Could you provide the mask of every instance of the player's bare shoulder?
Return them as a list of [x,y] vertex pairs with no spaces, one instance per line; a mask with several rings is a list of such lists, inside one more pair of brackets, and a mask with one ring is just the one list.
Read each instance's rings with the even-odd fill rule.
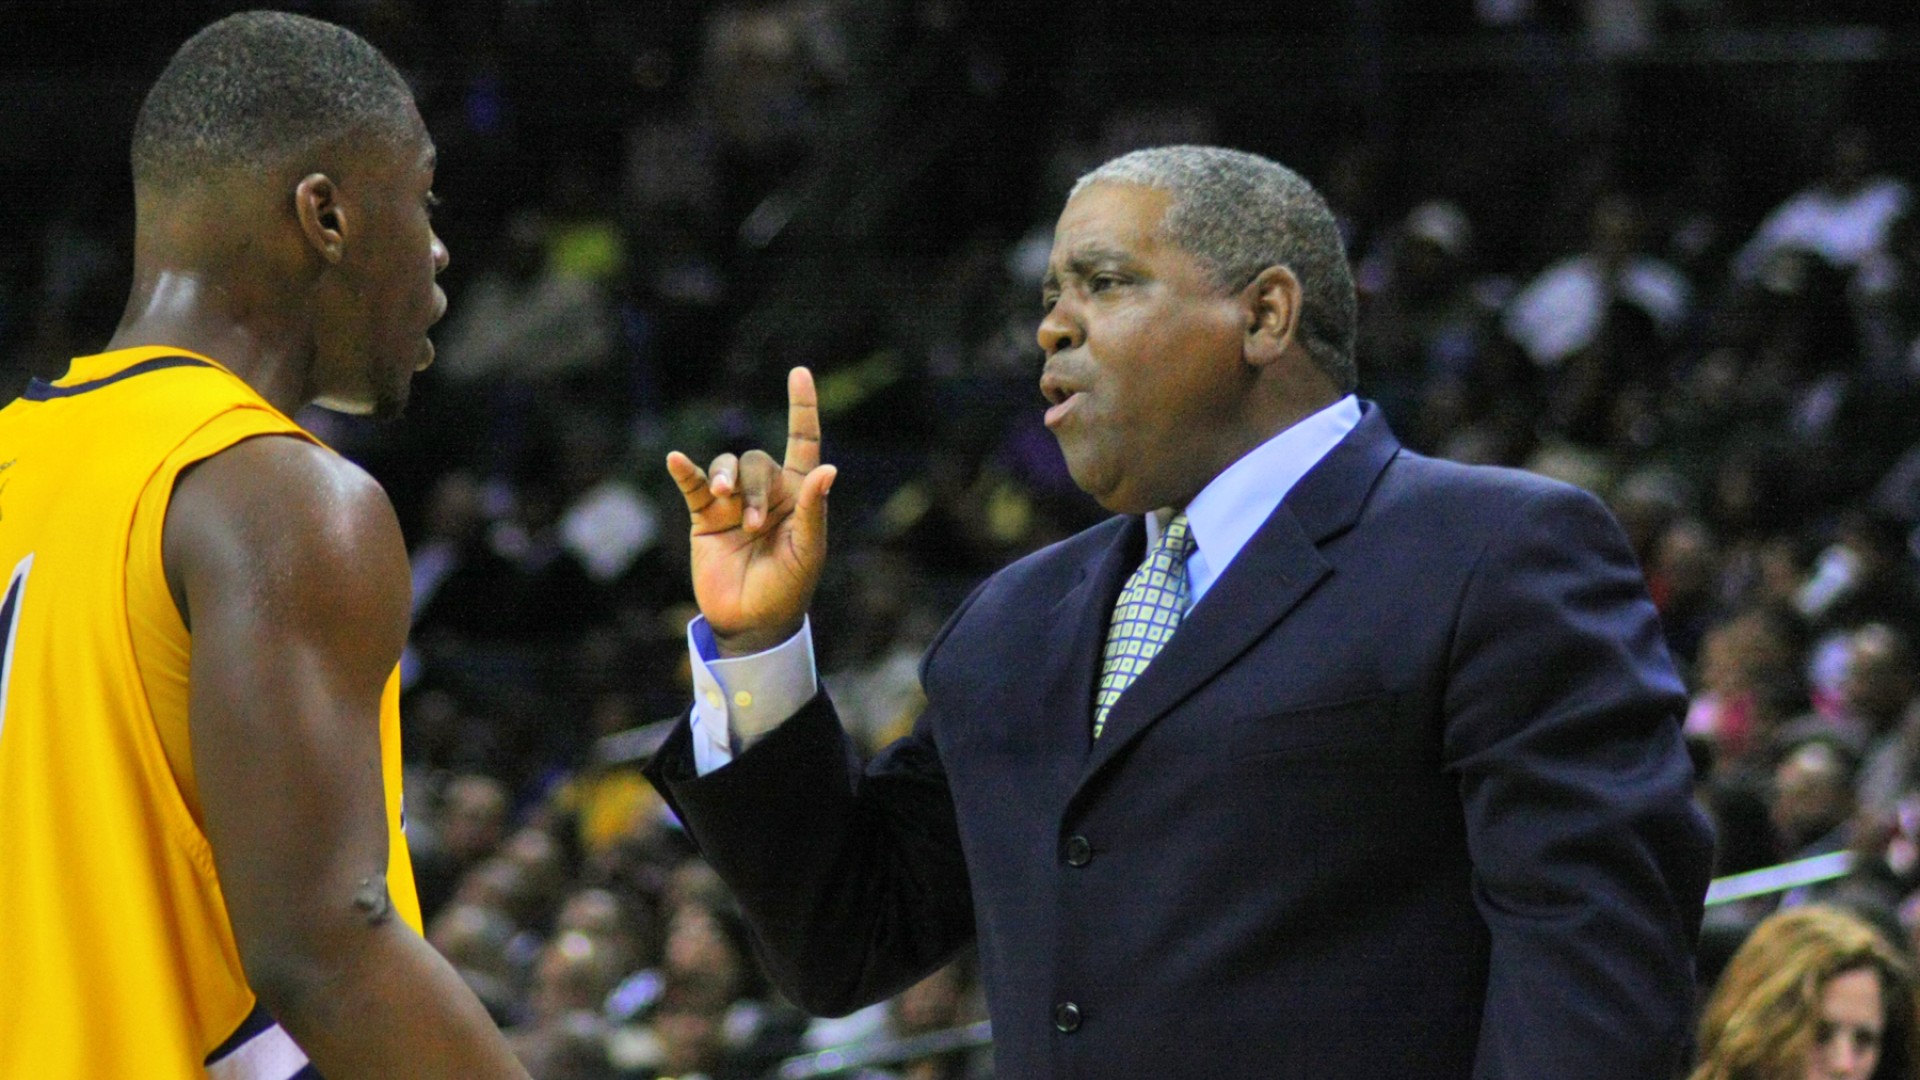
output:
[[294,436],[268,435],[244,440],[194,465],[179,478],[168,510],[162,551],[170,585],[188,613],[197,598],[215,592],[274,607],[296,609],[311,617],[327,610],[372,628],[397,623],[403,636],[409,588],[404,542],[392,504],[379,484],[360,467],[322,446]]

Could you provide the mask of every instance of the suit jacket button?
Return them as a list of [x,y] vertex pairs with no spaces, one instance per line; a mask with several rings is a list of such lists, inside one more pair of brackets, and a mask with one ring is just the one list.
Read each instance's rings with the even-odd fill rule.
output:
[[1064,857],[1068,865],[1074,867],[1083,867],[1091,861],[1092,849],[1090,842],[1084,837],[1079,835],[1075,835],[1066,840]]
[[1077,1030],[1080,1026],[1082,1018],[1080,1008],[1070,1001],[1056,1006],[1053,1013],[1054,1025],[1059,1032],[1066,1033],[1071,1033]]

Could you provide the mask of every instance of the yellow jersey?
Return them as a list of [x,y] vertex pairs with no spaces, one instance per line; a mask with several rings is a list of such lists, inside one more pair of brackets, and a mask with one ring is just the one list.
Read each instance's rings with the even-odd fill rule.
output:
[[[167,505],[181,470],[250,437],[278,434],[317,441],[214,360],[176,349],[139,348],[77,358],[61,380],[35,383],[0,413],[0,826],[0,1080],[128,1077],[275,1080],[315,1075],[297,1046],[260,1008],[246,982],[203,826],[191,760],[186,681],[192,641],[163,578],[161,539]],[[390,839],[389,884],[396,910],[418,931],[421,919],[401,819],[398,671],[386,685],[379,717]]]

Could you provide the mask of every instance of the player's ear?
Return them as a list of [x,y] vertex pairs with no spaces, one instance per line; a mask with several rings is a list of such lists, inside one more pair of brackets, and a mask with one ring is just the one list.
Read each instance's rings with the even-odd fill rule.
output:
[[1272,265],[1261,271],[1242,291],[1246,317],[1246,329],[1243,353],[1248,364],[1258,367],[1272,363],[1286,353],[1297,337],[1302,303],[1302,289],[1297,276],[1286,266]]
[[312,173],[297,182],[294,194],[294,208],[302,233],[311,247],[330,263],[338,263],[343,256],[348,236],[348,214],[339,197],[337,185],[325,173]]

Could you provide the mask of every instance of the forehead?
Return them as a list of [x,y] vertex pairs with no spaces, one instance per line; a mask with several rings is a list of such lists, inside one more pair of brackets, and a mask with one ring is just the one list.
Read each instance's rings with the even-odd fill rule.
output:
[[1881,992],[1878,972],[1870,967],[1854,968],[1833,977],[1824,989],[1822,996],[1822,1017],[1831,1022],[1855,1023],[1877,1030],[1883,1019],[1881,1015]]
[[437,149],[415,102],[409,101],[407,110],[410,132],[407,142],[416,154],[416,166],[425,171],[433,171],[437,162]]
[[1161,228],[1173,200],[1169,192],[1134,184],[1102,183],[1089,186],[1069,200],[1056,225],[1052,258],[1056,265],[1096,251],[1111,251],[1143,257],[1166,245]]
[[437,149],[415,107],[409,106],[410,115],[406,133],[392,144],[397,164],[405,171],[418,175],[433,173],[437,163]]

